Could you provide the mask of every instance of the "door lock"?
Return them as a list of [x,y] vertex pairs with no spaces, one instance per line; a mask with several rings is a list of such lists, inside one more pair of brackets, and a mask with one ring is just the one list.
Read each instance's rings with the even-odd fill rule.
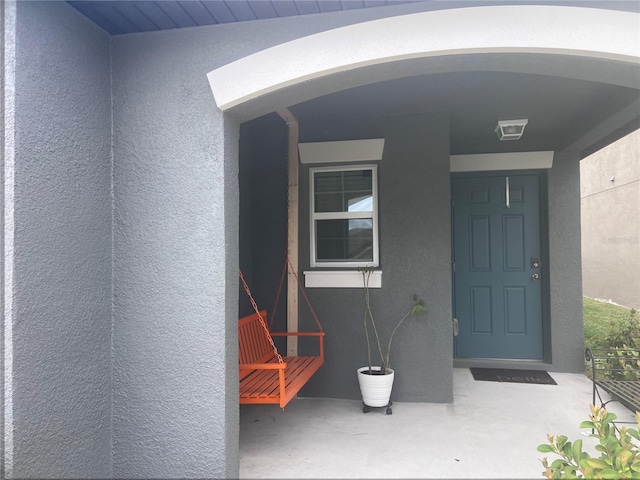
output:
[[536,269],[540,267],[540,259],[541,258],[533,256],[535,257],[531,257],[531,268]]
[[537,273],[535,273],[530,277],[534,280],[538,280],[540,279],[540,275]]

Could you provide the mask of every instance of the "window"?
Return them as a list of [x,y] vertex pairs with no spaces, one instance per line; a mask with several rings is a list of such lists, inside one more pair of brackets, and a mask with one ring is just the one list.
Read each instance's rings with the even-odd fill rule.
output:
[[373,165],[346,167],[319,167],[310,169],[311,201],[311,267],[341,267],[378,266],[377,183],[377,166]]

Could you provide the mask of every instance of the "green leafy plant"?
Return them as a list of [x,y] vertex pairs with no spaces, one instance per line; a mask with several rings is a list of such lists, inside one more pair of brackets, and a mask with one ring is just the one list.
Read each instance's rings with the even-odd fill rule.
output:
[[614,348],[636,348],[640,347],[640,320],[635,309],[631,309],[627,315],[620,319],[609,321],[609,329],[606,336],[603,340],[603,347]]
[[631,381],[640,379],[640,351],[629,349],[625,344],[621,347],[617,347],[609,352],[607,352],[607,358],[602,358],[594,360],[598,363],[598,368],[604,373],[598,376],[598,379],[604,378],[606,379]]
[[630,315],[630,309],[625,307],[584,296],[583,301],[584,327],[585,347],[590,348],[610,348],[611,346],[608,339],[614,335],[614,331],[617,326],[623,323],[623,320]]
[[638,447],[640,424],[640,412],[635,413],[638,429],[623,427],[618,429],[613,422],[617,418],[615,414],[608,412],[605,408],[591,405],[590,419],[581,423],[580,428],[589,428],[593,432],[590,436],[598,439],[598,443],[594,449],[601,454],[597,457],[593,457],[583,450],[583,444],[581,438],[572,442],[565,435],[547,435],[548,443],[539,445],[537,451],[544,453],[552,453],[561,457],[549,463],[546,457],[541,459],[544,469],[541,476],[552,479],[589,478],[603,479],[624,478],[640,479],[640,454]]
[[640,318],[638,318],[636,310],[631,309],[627,314],[620,318],[610,320],[607,335],[602,339],[601,347],[611,349],[611,353],[607,359],[599,359],[598,362],[602,363],[606,371],[605,376],[612,379],[619,380],[635,380],[639,378],[640,372],[640,359],[637,352],[627,350],[640,348]]
[[[597,364],[599,379],[630,380],[640,379],[640,358],[636,350],[640,347],[640,317],[635,309],[630,309],[585,297],[584,302],[585,328],[585,346],[594,350],[609,349],[608,357],[593,359]],[[586,373],[590,378],[593,374],[591,368],[587,361]]]
[[383,349],[382,344],[370,305],[369,282],[373,269],[369,267],[365,267],[357,269],[363,276],[365,306],[363,322],[366,337],[369,373],[371,375],[375,373],[372,367],[371,352],[371,336],[369,333],[370,326],[373,333],[372,337],[375,341],[380,359],[380,374],[386,374],[390,366],[390,354],[393,339],[398,329],[408,317],[422,315],[426,309],[424,300],[413,294],[413,303],[410,309],[404,314],[396,325],[391,334],[385,351]]

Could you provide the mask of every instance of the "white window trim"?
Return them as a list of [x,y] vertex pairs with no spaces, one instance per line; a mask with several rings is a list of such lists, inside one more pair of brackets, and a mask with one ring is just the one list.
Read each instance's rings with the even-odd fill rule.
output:
[[[304,271],[305,281],[305,288],[364,288],[362,273],[356,270],[342,271],[334,271],[316,270],[314,271]],[[373,270],[369,279],[369,288],[381,288],[381,279],[382,271],[378,270]]]
[[518,152],[482,154],[450,155],[450,172],[456,172],[486,171],[503,170],[542,169],[548,169],[552,168],[554,155],[554,151],[541,151],[537,152]]
[[[358,267],[379,267],[378,229],[378,192],[377,165],[373,164],[363,164],[363,165],[315,167],[309,169],[310,221],[310,267],[315,268],[321,268],[326,267],[330,268],[341,267],[347,268]],[[368,218],[357,212],[315,213],[315,190],[314,173],[324,171],[355,171],[365,169],[371,169],[372,173],[372,185],[373,207],[372,211],[373,233],[373,257],[372,261],[363,261],[327,262],[317,261],[316,257],[315,224],[316,220],[331,219]]]
[[368,139],[326,142],[318,142],[302,143],[298,144],[300,160],[301,164],[313,164],[366,161],[381,160],[385,141],[383,137],[376,139]]

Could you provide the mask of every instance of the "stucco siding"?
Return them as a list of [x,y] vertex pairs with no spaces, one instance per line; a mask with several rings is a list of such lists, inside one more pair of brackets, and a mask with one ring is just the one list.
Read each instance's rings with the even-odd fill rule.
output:
[[548,269],[550,293],[549,291],[550,346],[547,350],[553,371],[579,372],[584,371],[583,351],[584,345],[582,310],[580,219],[579,159],[578,154],[555,154],[553,168],[548,171],[549,264]]
[[640,309],[640,129],[581,161],[582,254],[583,270],[583,289],[586,296],[607,300],[632,308]]
[[113,41],[114,151],[114,302],[113,331],[114,356],[113,417],[113,475],[130,478],[203,478],[237,476],[237,355],[238,179],[238,125],[215,109],[205,78],[207,59],[215,49],[197,48],[199,32],[120,38]]
[[[385,137],[385,149],[379,168],[380,261],[382,273],[382,288],[371,290],[371,304],[383,338],[387,338],[394,325],[410,307],[414,292],[424,298],[428,309],[425,316],[408,320],[396,335],[392,352],[392,367],[397,370],[392,399],[402,401],[451,402],[453,397],[452,372],[451,250],[449,182],[449,120],[447,115],[427,114],[379,118],[330,120],[303,126],[301,130],[302,141],[321,141]],[[360,398],[355,370],[366,364],[367,355],[362,322],[364,304],[363,289],[308,289],[308,294],[326,332],[325,364],[303,390],[302,395],[336,398]],[[308,166],[300,171],[300,270],[309,270],[309,191]],[[306,306],[301,302],[300,308],[301,328],[313,331],[316,327]]]
[[[113,396],[113,471],[115,476],[139,477],[202,477],[237,476],[238,462],[237,348],[238,288],[237,272],[239,251],[238,228],[238,125],[217,110],[205,74],[220,65],[273,44],[332,27],[381,16],[383,12],[375,10],[234,24],[112,38],[114,147],[113,186],[114,217]],[[451,375],[443,379],[443,400],[451,396]],[[433,339],[436,350],[444,348]]]
[[111,476],[111,374],[110,370],[111,290],[110,113],[109,37],[67,5],[55,2],[17,2],[15,156],[14,214],[15,250],[13,281],[13,373],[13,464],[6,467],[15,478],[103,478]]
[[[245,225],[240,234],[242,268],[256,301],[261,308],[267,308],[271,320],[273,309],[285,260],[287,241],[288,134],[286,123],[275,113],[243,124],[241,131],[241,164],[247,172],[240,186],[241,202],[242,207],[241,222]],[[287,290],[286,283],[283,287],[273,326],[273,332],[286,330]],[[241,288],[239,300],[241,317],[254,312],[246,292]]]

